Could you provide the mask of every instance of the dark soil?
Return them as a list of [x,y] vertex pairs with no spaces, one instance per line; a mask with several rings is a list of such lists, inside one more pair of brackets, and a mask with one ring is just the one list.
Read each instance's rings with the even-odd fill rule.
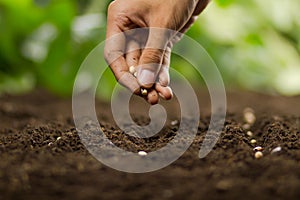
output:
[[[30,94],[16,97],[4,96],[0,98],[0,199],[273,199],[300,199],[300,97],[278,97],[246,92],[228,92],[228,111],[222,135],[214,149],[205,159],[198,159],[198,152],[209,124],[210,110],[209,96],[205,93],[199,94],[201,115],[197,136],[188,151],[179,159],[168,167],[154,172],[143,174],[131,174],[117,171],[102,164],[90,155],[82,144],[74,126],[71,107],[71,100],[58,99],[43,91],[36,91]],[[175,101],[163,104],[168,108],[169,119],[163,130],[154,140],[130,138],[117,128],[112,119],[109,104],[98,102],[99,118],[107,136],[117,145],[130,151],[137,152],[140,148],[150,151],[160,148],[176,134],[176,126],[169,125],[171,120],[177,119],[178,114]],[[133,119],[140,124],[145,124],[149,121],[146,113],[148,107],[140,100],[133,99],[131,103],[134,104]],[[247,136],[244,125],[243,110],[247,107],[254,109],[257,120],[250,130],[254,133],[253,137]],[[264,148],[263,152],[264,156],[260,159],[254,159],[253,147],[260,145]],[[279,146],[283,149],[279,152],[271,154],[271,150]],[[257,144],[250,144],[252,138],[257,139]]]

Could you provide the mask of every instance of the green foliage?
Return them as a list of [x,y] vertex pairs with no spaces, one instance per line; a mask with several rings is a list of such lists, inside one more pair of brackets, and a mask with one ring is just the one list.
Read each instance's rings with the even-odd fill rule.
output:
[[[71,94],[74,79],[79,68],[85,57],[97,44],[105,39],[105,22],[106,10],[109,0],[0,0],[0,92],[17,93],[29,91],[37,86],[42,86],[60,95],[66,96]],[[207,8],[187,34],[200,43],[207,50],[218,66],[227,85],[231,86],[290,95],[295,94],[300,94],[300,34],[300,1],[253,0],[249,1],[243,0],[236,1],[230,0],[214,0]],[[174,54],[171,66],[178,70],[189,79],[194,81],[203,82],[194,76],[195,72],[188,63]],[[101,89],[101,96],[108,96],[115,83],[112,73],[107,70],[102,81],[107,86]]]
[[272,92],[288,95],[300,94],[300,78],[299,74],[300,68],[300,50],[299,46],[300,42],[300,37],[299,33],[300,25],[300,1],[291,1],[255,0],[247,1],[241,0],[237,1],[225,0],[218,0],[212,2],[200,17],[195,26],[188,34],[201,43],[208,51],[217,64],[222,74],[225,81],[231,86],[263,91]]
[[[0,0],[0,26],[4,28],[0,28],[0,92],[17,93],[28,91],[38,85],[45,87],[54,92],[60,95],[70,95],[72,91],[73,83],[76,73],[87,54],[101,41],[105,40],[105,21],[103,16],[100,12],[94,16],[88,11],[87,2],[68,0],[53,0],[49,1],[41,0],[37,1],[29,0]],[[99,22],[87,30],[80,30],[79,24],[82,16],[90,16],[90,19]],[[104,7],[109,1],[102,0],[100,4]]]

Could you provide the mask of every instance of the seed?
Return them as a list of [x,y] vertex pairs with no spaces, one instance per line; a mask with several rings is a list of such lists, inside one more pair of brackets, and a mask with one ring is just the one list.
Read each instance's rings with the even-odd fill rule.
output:
[[258,147],[253,148],[253,151],[262,151],[264,149],[260,146],[256,146]]
[[140,151],[139,150],[138,155],[142,156],[146,156],[147,154],[148,153],[144,151]]
[[257,141],[254,139],[253,138],[250,142],[251,144],[255,144]]
[[271,154],[273,154],[281,151],[282,149],[280,146],[275,148],[271,151]]
[[147,96],[148,93],[146,89],[141,88],[141,93],[143,96]]
[[254,110],[250,108],[245,108],[243,112],[244,116],[244,118],[245,122],[246,122],[251,125],[255,123],[254,122],[256,121],[255,113],[254,115]]
[[130,73],[134,75],[134,74],[136,71],[134,66],[130,66],[129,71]]
[[67,132],[66,135],[71,136],[74,134],[71,132]]
[[255,156],[256,159],[259,159],[263,157],[263,153],[259,151],[257,151],[254,156]]
[[171,125],[174,126],[178,124],[178,120],[173,120],[175,121],[171,121]]
[[254,136],[252,135],[254,134],[250,131],[246,131],[248,132],[246,134],[250,137]]
[[57,137],[56,141],[60,140],[61,138],[62,137]]

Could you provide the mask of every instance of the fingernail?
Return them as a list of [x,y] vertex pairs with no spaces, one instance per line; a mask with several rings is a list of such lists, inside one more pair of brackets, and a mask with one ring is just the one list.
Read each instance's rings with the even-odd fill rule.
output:
[[151,87],[154,83],[155,79],[155,75],[154,72],[145,69],[141,71],[138,78],[140,84],[144,86],[149,86]]

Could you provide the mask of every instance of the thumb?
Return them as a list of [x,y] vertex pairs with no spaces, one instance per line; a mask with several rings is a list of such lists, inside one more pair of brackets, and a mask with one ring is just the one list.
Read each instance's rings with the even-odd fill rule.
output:
[[168,35],[168,31],[165,29],[154,28],[150,28],[149,33],[148,39],[145,47],[140,58],[139,63],[137,74],[137,78],[138,82],[142,87],[147,88],[151,88],[156,81],[158,73],[159,73],[164,56],[164,51],[166,47],[170,37]]

